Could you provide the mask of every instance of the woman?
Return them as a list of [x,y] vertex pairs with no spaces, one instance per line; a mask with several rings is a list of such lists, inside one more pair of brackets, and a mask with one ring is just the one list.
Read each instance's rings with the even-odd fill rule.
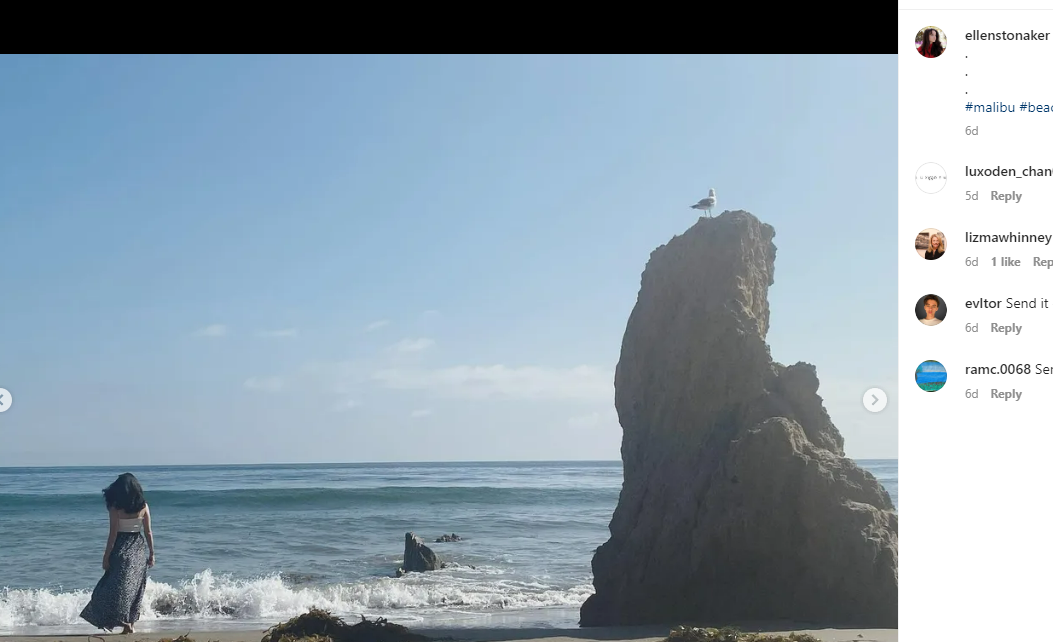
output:
[[925,260],[935,260],[939,258],[944,254],[945,248],[939,233],[931,233],[929,240],[929,246],[924,255]]
[[939,308],[939,299],[934,295],[926,295],[923,302],[923,306],[925,317],[919,320],[925,325],[932,326],[940,324],[942,320],[935,317],[936,314]]
[[924,33],[921,44],[917,48],[918,52],[926,58],[935,58],[939,56],[943,53],[944,49],[940,40],[938,31],[934,28],[927,28]]
[[148,567],[153,567],[155,562],[150,512],[139,481],[130,473],[123,473],[103,493],[109,515],[109,535],[102,563],[105,573],[95,588],[89,603],[79,615],[97,628],[110,631],[119,626],[125,634],[134,632],[134,624],[139,618],[146,585]]

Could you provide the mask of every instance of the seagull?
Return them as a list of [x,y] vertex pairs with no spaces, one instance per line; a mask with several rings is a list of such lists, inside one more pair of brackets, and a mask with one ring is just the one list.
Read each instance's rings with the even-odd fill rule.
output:
[[708,197],[702,199],[696,204],[691,206],[691,208],[706,211],[707,215],[709,215],[710,211],[716,204],[716,196],[715,189],[710,188]]

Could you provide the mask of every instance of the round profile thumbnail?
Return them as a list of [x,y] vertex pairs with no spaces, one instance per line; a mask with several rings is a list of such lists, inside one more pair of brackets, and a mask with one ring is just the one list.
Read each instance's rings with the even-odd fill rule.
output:
[[940,192],[946,185],[948,179],[946,171],[940,164],[933,162],[927,162],[919,167],[915,174],[915,182],[918,188],[923,192],[927,194],[935,194]]
[[928,26],[921,29],[917,34],[915,40],[915,47],[919,54],[926,58],[936,58],[942,55],[946,51],[947,45],[947,38],[943,31],[937,27],[933,26]]
[[946,236],[940,231],[933,228],[929,228],[924,230],[917,235],[915,241],[915,249],[921,257],[927,260],[936,260],[942,257],[946,250],[947,245]]
[[923,325],[930,326],[938,325],[945,320],[947,313],[947,306],[945,301],[937,295],[933,294],[926,294],[920,298],[916,304],[915,312],[918,319]]
[[947,381],[947,372],[945,367],[937,361],[932,360],[928,360],[921,363],[917,368],[915,372],[915,380],[917,384],[923,391],[930,392],[938,391],[946,385]]

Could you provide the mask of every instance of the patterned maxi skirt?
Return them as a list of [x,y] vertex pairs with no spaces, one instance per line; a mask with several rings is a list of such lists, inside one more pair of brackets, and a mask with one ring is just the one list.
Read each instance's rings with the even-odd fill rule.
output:
[[133,624],[139,619],[147,580],[148,547],[144,535],[140,533],[121,532],[117,534],[109,560],[109,567],[94,589],[90,602],[83,610],[79,616],[100,629],[109,630],[128,624]]

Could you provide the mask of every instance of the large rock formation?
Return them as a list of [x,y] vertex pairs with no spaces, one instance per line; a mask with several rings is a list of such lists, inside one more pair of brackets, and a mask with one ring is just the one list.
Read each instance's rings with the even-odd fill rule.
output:
[[582,626],[685,622],[712,623],[785,620],[863,627],[898,628],[897,516],[889,495],[874,477],[844,456],[843,440],[821,402],[815,368],[802,362],[788,367],[772,361],[765,338],[769,322],[767,291],[774,281],[774,229],[744,211],[706,218],[653,252],[643,275],[638,300],[628,322],[615,378],[616,406],[623,432],[624,484],[610,527],[611,539],[597,550],[592,564],[596,591],[581,608]]

